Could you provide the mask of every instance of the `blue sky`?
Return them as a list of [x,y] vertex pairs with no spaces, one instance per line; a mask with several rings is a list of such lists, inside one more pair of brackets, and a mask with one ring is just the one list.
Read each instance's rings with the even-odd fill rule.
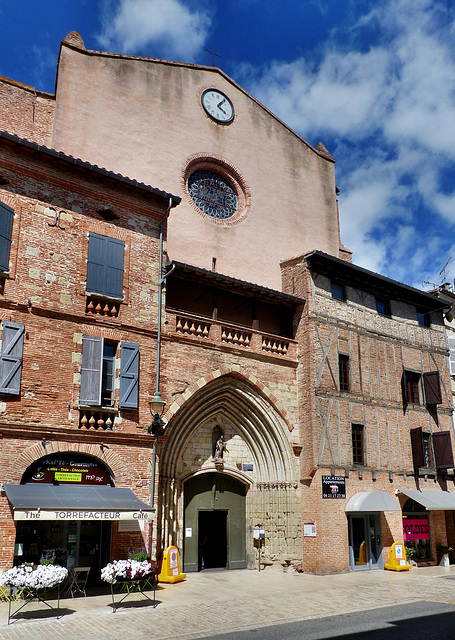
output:
[[[455,0],[224,0],[23,0],[0,0],[0,74],[53,93],[60,40],[71,30],[79,31],[89,49],[208,64],[212,61],[205,48],[220,54],[216,64],[315,146],[321,140],[335,158],[343,243],[353,250],[355,263],[420,288],[455,279]],[[439,273],[449,259],[445,272]]]

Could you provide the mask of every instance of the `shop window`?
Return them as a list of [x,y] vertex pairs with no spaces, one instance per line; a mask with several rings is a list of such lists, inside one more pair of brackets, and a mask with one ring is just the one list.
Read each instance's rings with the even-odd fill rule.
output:
[[352,445],[353,465],[365,465],[364,446],[364,425],[360,424],[352,424],[351,427]]
[[124,248],[124,242],[117,239],[99,235],[91,232],[89,238],[86,291],[90,295],[95,294],[112,298],[123,299]]
[[[114,403],[115,373],[115,360],[118,344],[105,342],[104,338],[96,336],[83,336],[83,343],[81,373],[81,384],[79,402],[82,405],[111,407]],[[119,408],[138,409],[139,360],[139,345],[122,341],[121,351]]]
[[377,311],[380,315],[389,316],[391,315],[390,302],[388,299],[381,297],[376,297],[376,309]]
[[446,469],[453,468],[454,464],[452,446],[450,431],[442,431],[431,433],[423,431],[421,427],[411,429],[411,442],[414,468],[429,468]]
[[10,250],[12,238],[12,227],[14,215],[14,210],[3,202],[0,202],[0,271],[7,272],[9,271],[9,264]]
[[22,366],[23,342],[25,333],[23,324],[4,320],[3,324],[2,343],[0,357],[0,394],[20,395],[21,374]]
[[343,354],[339,354],[338,358],[339,368],[339,391],[349,391],[350,389],[349,360],[349,356]]
[[346,301],[346,293],[344,285],[332,281],[331,284],[331,293],[332,297],[338,300],[342,301]]

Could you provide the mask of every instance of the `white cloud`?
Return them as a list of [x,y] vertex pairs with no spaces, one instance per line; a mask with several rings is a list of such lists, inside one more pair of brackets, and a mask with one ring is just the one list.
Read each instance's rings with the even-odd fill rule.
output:
[[120,0],[104,5],[108,8],[104,20],[103,32],[97,38],[103,49],[120,51],[133,54],[145,54],[153,57],[154,50],[160,54],[154,57],[164,57],[189,62],[194,61],[203,48],[211,20],[209,13],[200,9],[192,8],[189,3],[181,0]]
[[[447,3],[430,0],[389,0],[378,5],[354,24],[334,32],[317,58],[280,63],[276,61],[259,71],[244,66],[241,72],[249,90],[301,134],[315,144],[321,139],[337,159],[337,182],[341,188],[340,207],[342,239],[353,251],[356,262],[374,270],[416,284],[428,273],[431,259],[440,269],[451,246],[446,231],[455,234],[455,221],[455,185],[442,184],[442,170],[454,164],[455,155],[455,24],[453,12],[447,11]],[[367,48],[365,44],[373,31],[375,36]]]

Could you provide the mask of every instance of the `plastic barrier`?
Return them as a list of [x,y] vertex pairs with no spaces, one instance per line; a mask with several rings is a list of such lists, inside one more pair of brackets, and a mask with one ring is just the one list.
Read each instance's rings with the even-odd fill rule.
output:
[[405,548],[403,543],[399,542],[394,542],[390,550],[389,562],[384,565],[386,570],[401,571],[406,571],[411,569],[411,565],[407,563],[406,558]]
[[179,550],[174,546],[170,546],[165,550],[163,558],[161,572],[158,577],[158,582],[171,583],[176,583],[182,581],[186,578],[186,574],[181,572],[181,567]]

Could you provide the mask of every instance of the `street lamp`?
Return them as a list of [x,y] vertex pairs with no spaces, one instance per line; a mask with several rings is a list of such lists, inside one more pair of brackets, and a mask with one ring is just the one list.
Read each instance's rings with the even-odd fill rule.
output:
[[149,408],[150,412],[153,417],[153,422],[147,427],[147,433],[155,435],[157,439],[159,435],[163,435],[166,423],[162,420],[162,416],[164,412],[164,408],[166,403],[162,400],[161,395],[159,391],[155,391],[154,397],[149,402]]

